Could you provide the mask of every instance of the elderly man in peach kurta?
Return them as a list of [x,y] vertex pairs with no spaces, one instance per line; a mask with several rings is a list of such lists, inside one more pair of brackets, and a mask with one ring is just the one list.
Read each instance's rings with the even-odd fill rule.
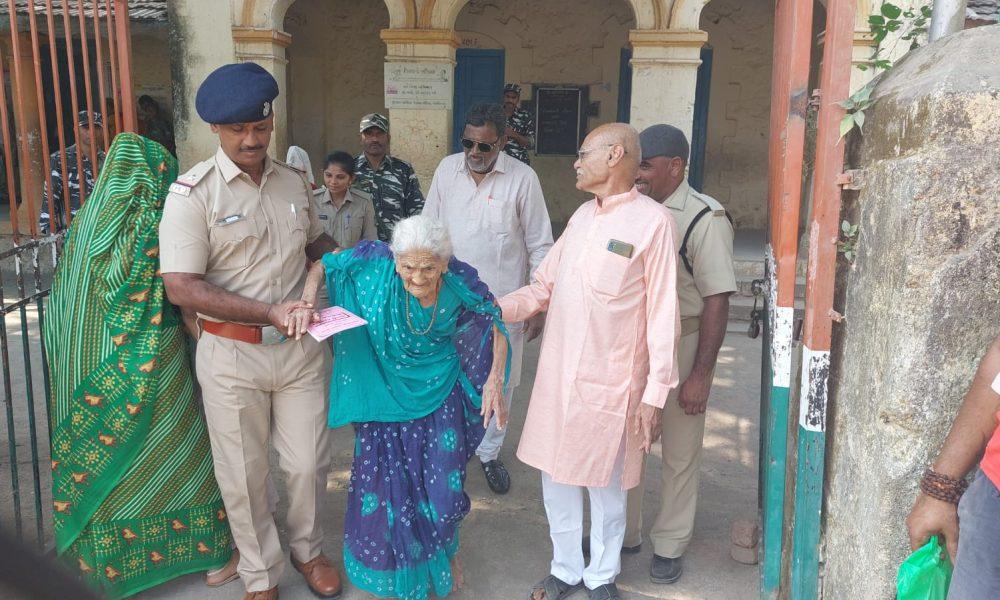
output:
[[[542,471],[544,500],[554,551],[550,574],[531,590],[534,600],[555,600],[572,594],[582,581],[593,600],[607,600],[620,597],[613,581],[620,570],[620,552],[624,536],[626,490],[639,484],[642,459],[659,431],[660,412],[670,391],[679,384],[675,350],[679,334],[673,218],[664,207],[632,188],[640,156],[637,132],[626,124],[612,124],[598,128],[586,138],[575,164],[578,188],[596,195],[576,211],[563,234],[534,274],[533,283],[499,299],[505,322],[519,322],[547,309],[548,315],[535,382],[518,452],[520,460]],[[583,521],[583,488],[587,488],[591,504],[591,563],[585,567],[580,541]]]

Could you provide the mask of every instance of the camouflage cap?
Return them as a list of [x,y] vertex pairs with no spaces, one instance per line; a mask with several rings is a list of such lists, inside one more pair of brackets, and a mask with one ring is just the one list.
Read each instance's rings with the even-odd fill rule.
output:
[[389,122],[388,117],[377,113],[371,113],[366,115],[361,119],[359,132],[363,132],[368,129],[374,127],[378,128],[387,133],[389,132]]
[[521,86],[515,83],[506,83],[503,89],[503,93],[513,92],[520,96],[522,92]]
[[103,127],[103,118],[101,113],[96,111],[89,113],[85,110],[78,112],[78,125],[83,126],[90,126],[90,121],[89,115],[92,115],[93,125],[99,127]]

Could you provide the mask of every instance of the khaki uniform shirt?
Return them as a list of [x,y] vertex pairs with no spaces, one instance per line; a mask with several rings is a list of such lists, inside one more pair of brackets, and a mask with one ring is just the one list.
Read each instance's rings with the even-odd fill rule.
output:
[[[716,294],[736,291],[733,245],[734,231],[722,205],[709,196],[696,192],[685,180],[663,203],[670,211],[676,221],[675,236],[675,248],[680,251],[684,236],[696,215],[707,207],[712,209],[711,213],[705,215],[695,224],[687,243],[687,257],[695,273],[689,273],[681,259],[677,264],[677,290],[682,320],[701,315],[704,303],[702,298]],[[690,328],[681,323],[686,334]]]
[[306,276],[305,247],[324,232],[311,201],[311,191],[301,172],[267,157],[260,187],[219,148],[214,157],[198,164],[171,185],[159,227],[161,271],[203,274],[205,281],[233,293],[262,302],[277,303],[300,297]]
[[317,216],[326,232],[340,248],[351,248],[361,240],[373,240],[377,239],[374,209],[370,195],[364,191],[352,188],[348,189],[342,206],[338,209],[333,203],[329,190],[324,186],[313,191],[313,201]]

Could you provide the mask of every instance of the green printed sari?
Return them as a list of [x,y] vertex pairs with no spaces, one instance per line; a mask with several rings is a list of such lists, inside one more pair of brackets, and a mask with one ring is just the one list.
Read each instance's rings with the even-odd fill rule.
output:
[[158,227],[168,187],[177,175],[177,162],[161,145],[134,134],[116,136],[93,192],[72,223],[52,288],[44,330],[52,390],[51,417],[54,524],[56,549],[87,582],[111,598],[126,597],[180,575],[221,567],[230,558],[231,534],[216,481],[207,429],[196,403],[186,341],[179,315],[166,299],[158,260]]

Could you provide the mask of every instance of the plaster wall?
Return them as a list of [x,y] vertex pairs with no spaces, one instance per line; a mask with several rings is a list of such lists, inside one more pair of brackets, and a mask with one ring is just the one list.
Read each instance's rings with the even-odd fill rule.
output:
[[220,66],[236,61],[232,31],[231,6],[229,2],[205,2],[201,0],[172,0],[168,4],[170,31],[169,53],[170,59],[175,135],[181,172],[214,155],[218,146],[218,139],[198,116],[194,106],[198,87],[208,74]]
[[[284,30],[292,36],[292,44],[286,50],[288,65],[289,144],[303,147],[309,153],[317,183],[322,181],[323,158],[332,150],[343,150],[353,154],[360,152],[358,125],[361,117],[370,112],[388,113],[384,105],[383,78],[386,47],[379,37],[379,30],[389,27],[389,15],[383,2],[350,2],[346,0],[296,0],[285,14]],[[413,158],[400,155],[405,161]]]
[[[632,9],[622,0],[471,0],[458,16],[455,27],[464,47],[499,48],[505,49],[505,80],[519,83],[524,89],[522,101],[531,99],[533,84],[564,84],[589,86],[589,101],[600,103],[597,115],[588,119],[588,130],[617,119],[620,51],[628,45],[628,31],[635,27]],[[575,189],[575,172],[572,167],[575,157],[532,155],[532,166],[539,175],[552,221],[565,222],[588,196]],[[498,102],[502,91],[497,90]]]
[[173,113],[172,106],[170,57],[169,44],[169,29],[166,24],[142,26],[132,23],[132,50],[134,95],[136,100],[142,95],[149,95],[157,101],[165,117],[170,119]]
[[708,42],[713,48],[713,56],[705,164],[704,192],[720,201],[727,208],[738,229],[765,229],[767,225],[767,167],[771,72],[773,45],[773,2],[766,0],[712,0],[702,12],[701,28],[708,33]]
[[877,84],[853,165],[863,168],[865,183],[857,198],[846,201],[844,218],[859,224],[858,257],[850,267],[842,265],[837,308],[847,319],[835,328],[831,384],[825,524],[823,596],[829,598],[893,598],[896,569],[909,551],[904,519],[912,505],[922,470],[934,460],[987,345],[1000,331],[1000,154],[990,150],[1000,146],[1000,24],[957,33],[905,55]]

